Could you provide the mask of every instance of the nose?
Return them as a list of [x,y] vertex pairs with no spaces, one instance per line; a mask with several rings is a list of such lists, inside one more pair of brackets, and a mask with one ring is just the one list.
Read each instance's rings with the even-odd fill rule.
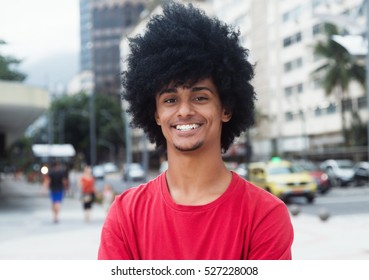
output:
[[190,101],[190,100],[185,99],[187,100],[181,100],[178,110],[177,115],[181,117],[186,117],[192,115],[193,115],[194,111],[193,107]]

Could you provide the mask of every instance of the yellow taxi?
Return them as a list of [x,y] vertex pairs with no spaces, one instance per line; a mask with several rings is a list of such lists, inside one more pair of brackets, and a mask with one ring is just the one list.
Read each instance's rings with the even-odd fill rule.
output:
[[250,163],[248,167],[248,180],[252,183],[268,191],[278,197],[286,203],[290,197],[305,197],[309,203],[313,203],[317,190],[317,185],[313,177],[306,171],[288,161],[283,160],[279,158],[274,158],[268,162],[258,162]]

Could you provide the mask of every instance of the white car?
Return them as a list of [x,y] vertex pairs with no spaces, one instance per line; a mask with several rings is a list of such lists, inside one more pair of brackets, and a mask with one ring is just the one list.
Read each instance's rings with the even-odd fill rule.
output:
[[320,164],[320,168],[328,175],[333,186],[346,186],[353,182],[354,178],[354,163],[352,160],[346,159],[341,159],[333,160],[335,159],[330,159],[325,161]]
[[93,177],[95,177],[97,179],[104,179],[105,175],[105,173],[104,169],[102,165],[97,165],[93,167],[92,170]]
[[123,179],[126,181],[130,180],[131,181],[144,181],[146,176],[145,175],[145,171],[142,166],[138,163],[132,163],[127,166],[125,166],[123,175]]
[[113,163],[112,162],[108,162],[103,164],[102,165],[105,173],[115,173],[119,171],[118,167]]

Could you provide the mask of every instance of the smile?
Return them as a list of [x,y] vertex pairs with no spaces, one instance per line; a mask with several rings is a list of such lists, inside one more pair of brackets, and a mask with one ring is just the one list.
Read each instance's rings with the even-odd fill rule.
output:
[[189,131],[197,128],[201,126],[198,124],[186,124],[184,125],[176,125],[175,128],[180,131]]

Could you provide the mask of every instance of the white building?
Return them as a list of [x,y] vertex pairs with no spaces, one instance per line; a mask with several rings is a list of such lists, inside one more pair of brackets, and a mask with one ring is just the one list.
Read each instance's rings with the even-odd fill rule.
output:
[[70,95],[76,94],[82,92],[90,93],[93,92],[94,88],[94,76],[93,72],[89,70],[86,70],[79,73],[72,78],[69,82],[67,88],[67,94]]
[[[257,106],[258,114],[258,123],[251,133],[254,159],[267,159],[273,154],[285,155],[318,156],[322,151],[343,145],[341,114],[341,104],[335,94],[326,95],[319,80],[314,80],[311,73],[323,61],[313,56],[313,46],[323,34],[322,29],[323,15],[335,16],[329,19],[350,18],[359,25],[364,25],[365,19],[358,7],[362,6],[363,0],[245,0],[241,1],[233,0],[213,0],[215,11],[218,17],[230,24],[240,27],[243,42],[250,51],[250,60],[256,64],[256,74],[253,82],[258,96]],[[359,112],[364,122],[368,120],[365,89],[353,82],[349,90],[350,100],[346,102],[349,109],[346,113],[349,125],[351,116],[350,110]],[[358,154],[367,152],[359,149]]]

